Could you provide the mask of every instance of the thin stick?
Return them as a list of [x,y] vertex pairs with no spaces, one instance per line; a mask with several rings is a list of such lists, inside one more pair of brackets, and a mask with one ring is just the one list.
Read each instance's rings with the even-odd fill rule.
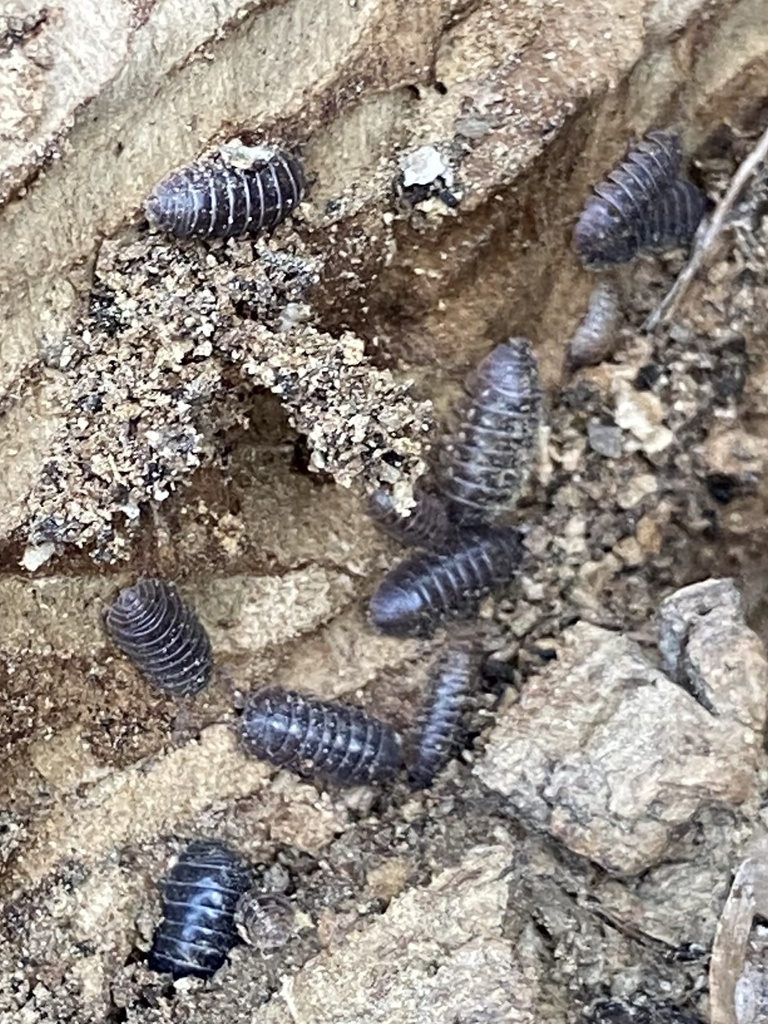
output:
[[728,216],[748,180],[768,155],[768,130],[766,130],[750,153],[741,163],[734,176],[728,189],[716,207],[705,231],[698,239],[688,262],[670,290],[653,313],[648,317],[643,325],[643,329],[648,332],[655,330],[659,325],[668,321],[676,310],[695,277],[703,267],[710,256],[715,243],[722,231]]

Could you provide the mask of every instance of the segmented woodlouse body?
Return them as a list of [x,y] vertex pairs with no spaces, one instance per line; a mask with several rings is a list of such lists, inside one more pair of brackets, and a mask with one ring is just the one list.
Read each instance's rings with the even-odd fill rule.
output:
[[242,896],[235,910],[235,925],[242,939],[250,945],[263,952],[270,952],[283,946],[288,942],[294,930],[294,910],[288,898],[279,893],[260,893],[250,892]]
[[155,933],[148,961],[151,970],[171,974],[175,978],[190,976],[209,978],[223,965],[230,950],[238,941],[234,920],[235,909],[239,900],[251,885],[250,873],[238,855],[225,845],[214,841],[193,841],[181,855],[165,882],[163,918]]
[[275,151],[269,160],[256,160],[251,168],[212,163],[193,164],[171,175],[158,184],[145,204],[145,213],[150,224],[179,239],[202,238],[231,238],[271,229],[284,220],[301,201],[305,191],[305,180],[301,166],[295,158],[286,153]]
[[706,206],[706,198],[693,183],[680,177],[681,157],[680,137],[671,132],[653,131],[630,150],[624,159],[594,190],[595,194],[588,200],[574,231],[574,245],[584,265],[592,269],[627,262],[643,250],[665,248],[687,243],[692,239]]
[[522,561],[522,534],[514,528],[485,528],[464,532],[440,553],[420,553],[400,563],[386,575],[370,599],[368,613],[370,622],[382,632],[394,636],[429,636],[444,620],[469,618],[476,614],[482,598],[503,588],[517,575]]
[[212,674],[213,658],[209,637],[193,609],[183,601],[173,585],[162,579],[142,578],[135,584],[122,590],[114,604],[108,610],[105,619],[107,630],[113,640],[152,684],[171,695],[179,697],[194,695],[207,685]]
[[269,687],[251,696],[245,707],[241,724],[243,741],[247,750],[259,758],[308,778],[315,778],[342,785],[355,785],[384,782],[392,778],[401,766],[401,736],[389,726],[358,708],[319,699],[277,687]]
[[468,376],[465,383],[465,394],[455,405],[446,428],[437,441],[432,454],[433,474],[436,488],[448,506],[449,513],[456,523],[494,523],[514,509],[530,474],[537,445],[542,406],[537,363],[528,340],[516,338],[497,345]]
[[409,515],[403,516],[396,511],[391,496],[383,490],[378,490],[368,497],[367,511],[378,527],[403,545],[438,550],[445,546],[454,532],[444,502],[435,496],[424,492],[417,494],[416,502]]
[[586,315],[574,333],[570,341],[567,356],[568,364],[571,369],[598,364],[608,357],[613,350],[622,316],[618,292],[614,283],[609,277],[601,277],[597,282],[591,294]]
[[692,181],[681,180],[674,183],[660,198],[638,229],[638,245],[641,250],[658,251],[689,244],[693,240],[702,217],[708,207],[708,198]]
[[429,788],[437,775],[448,763],[459,732],[463,712],[472,688],[477,659],[474,644],[467,640],[458,640],[449,644],[441,653],[431,671],[425,700],[408,747],[408,778],[411,789]]

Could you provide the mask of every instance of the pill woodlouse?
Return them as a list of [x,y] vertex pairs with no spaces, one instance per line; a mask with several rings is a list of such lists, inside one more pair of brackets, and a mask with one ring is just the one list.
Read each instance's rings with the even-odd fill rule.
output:
[[235,926],[242,939],[250,945],[263,952],[269,952],[282,947],[288,942],[294,930],[294,910],[288,898],[279,893],[261,893],[249,892],[241,897],[235,911]]
[[401,736],[389,726],[355,707],[322,700],[277,687],[269,687],[248,698],[241,722],[242,736],[246,749],[257,757],[295,772],[305,778],[315,778],[342,785],[356,785],[387,781],[395,775],[401,763]]
[[505,587],[518,574],[523,553],[521,532],[513,528],[488,528],[464,532],[441,553],[420,553],[400,563],[386,575],[370,599],[368,613],[369,621],[382,632],[394,636],[429,636],[444,620],[469,618],[476,614],[482,598]]
[[608,277],[602,277],[597,282],[590,296],[587,312],[571,338],[566,359],[570,369],[599,364],[613,352],[622,316],[618,293],[614,282]]
[[706,206],[707,199],[692,182],[680,178],[681,148],[679,136],[669,132],[653,131],[630,150],[622,162],[596,186],[581,215],[574,231],[574,245],[584,265],[593,269],[630,261],[642,250],[665,248],[690,242]]
[[155,933],[148,961],[150,969],[159,973],[169,973],[175,978],[190,976],[209,978],[223,965],[230,950],[238,941],[234,920],[235,909],[239,900],[251,885],[250,873],[238,855],[228,847],[215,841],[201,840],[190,843],[168,875],[164,887],[163,917]]
[[444,430],[438,438],[431,456],[435,486],[447,505],[452,518],[459,524],[496,522],[514,509],[530,474],[537,446],[542,405],[537,363],[527,339],[514,338],[496,346],[478,365],[465,381],[465,394],[455,405]]
[[448,763],[460,728],[462,716],[470,693],[477,664],[475,646],[470,640],[454,640],[441,652],[430,673],[426,697],[411,739],[408,744],[408,781],[412,789],[430,788],[436,776]]
[[171,175],[158,184],[145,204],[145,214],[151,225],[179,239],[202,238],[230,238],[271,229],[284,220],[301,201],[305,191],[305,180],[301,166],[295,158],[277,150],[268,160],[256,160],[250,168],[211,163],[193,164]]
[[406,517],[395,510],[391,496],[383,490],[378,490],[368,497],[367,506],[368,514],[380,529],[404,545],[439,550],[447,543],[453,531],[444,502],[435,496],[424,492],[417,494],[415,504]]
[[210,679],[213,666],[213,656],[208,635],[193,609],[183,601],[173,585],[162,579],[142,578],[135,584],[122,590],[113,605],[108,609],[105,619],[107,630],[113,640],[152,684],[173,696],[192,696],[206,686]]

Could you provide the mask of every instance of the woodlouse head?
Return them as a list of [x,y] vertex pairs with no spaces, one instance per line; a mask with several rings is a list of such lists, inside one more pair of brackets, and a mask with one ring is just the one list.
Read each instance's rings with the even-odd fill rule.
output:
[[385,579],[371,597],[368,608],[368,616],[370,623],[383,633],[392,636],[425,636],[431,632],[429,616],[425,616],[424,601],[419,589],[414,587],[401,586],[394,582]]
[[573,246],[585,268],[594,269],[629,261],[636,253],[633,229],[622,224],[615,211],[603,202],[592,200],[587,205],[576,224],[573,235]]

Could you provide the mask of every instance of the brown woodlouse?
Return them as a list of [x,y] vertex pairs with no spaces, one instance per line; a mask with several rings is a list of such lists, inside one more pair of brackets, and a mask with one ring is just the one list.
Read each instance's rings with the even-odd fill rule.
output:
[[433,495],[423,492],[416,494],[416,502],[409,515],[405,516],[396,512],[391,496],[385,491],[379,489],[369,496],[367,503],[367,513],[381,530],[405,546],[439,550],[449,541],[453,531],[444,502]]
[[241,897],[235,911],[235,926],[242,939],[250,945],[263,952],[270,952],[284,946],[290,938],[294,930],[294,910],[288,898],[279,893],[262,893],[248,892]]
[[602,277],[597,282],[590,296],[587,313],[572,336],[568,348],[567,359],[568,367],[574,370],[584,366],[597,365],[609,356],[613,350],[622,316],[619,296],[614,282],[608,277]]
[[356,785],[389,781],[397,772],[401,763],[401,736],[390,726],[354,707],[320,699],[277,687],[269,687],[248,698],[243,714],[241,728],[244,745],[250,753],[277,766],[286,768],[306,778],[314,778],[341,785]]
[[183,601],[173,585],[162,579],[142,578],[135,584],[122,590],[106,614],[105,621],[108,632],[112,639],[152,684],[165,692],[178,697],[194,695],[206,686],[210,679],[213,667],[213,656],[208,635],[193,609]]
[[178,978],[189,976],[209,978],[222,966],[229,952],[238,940],[234,919],[235,909],[241,897],[251,886],[250,873],[238,855],[225,845],[215,841],[202,840],[191,842],[172,869],[164,885],[163,919],[156,930],[148,961],[151,970]]
[[513,528],[488,528],[466,531],[440,553],[420,553],[400,563],[386,575],[370,599],[368,610],[369,621],[383,633],[394,636],[430,636],[444,620],[469,618],[476,614],[482,598],[507,586],[520,570],[523,552],[521,531]]
[[459,524],[496,522],[514,509],[530,474],[537,446],[542,405],[537,363],[529,342],[521,338],[513,338],[496,346],[467,377],[464,387],[466,393],[456,404],[431,456],[435,486],[446,503],[452,518]]
[[305,180],[302,168],[295,158],[281,151],[274,151],[269,160],[255,159],[251,167],[242,167],[213,163],[196,163],[172,174],[157,185],[145,204],[145,213],[149,224],[179,239],[202,238],[231,238],[271,229],[283,221],[302,200],[305,190]]
[[680,177],[682,155],[679,135],[666,131],[651,131],[627,153],[623,161],[596,186],[581,215],[574,231],[574,245],[584,265],[592,269],[631,261],[640,251],[673,247],[691,242],[707,203],[706,197],[693,183]]
[[412,736],[407,745],[408,780],[412,789],[423,789],[431,786],[436,776],[448,763],[460,728],[462,715],[472,688],[477,661],[476,646],[471,640],[462,638],[449,643],[440,654],[431,670],[426,697]]

